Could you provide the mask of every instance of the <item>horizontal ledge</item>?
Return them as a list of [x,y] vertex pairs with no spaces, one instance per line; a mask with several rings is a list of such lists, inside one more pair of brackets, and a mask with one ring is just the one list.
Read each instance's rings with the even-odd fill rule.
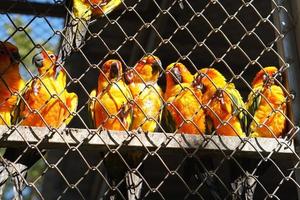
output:
[[118,131],[112,131],[89,129],[81,129],[67,128],[65,129],[51,130],[45,127],[30,127],[22,126],[9,128],[6,126],[0,126],[0,147],[25,147],[30,144],[32,148],[39,147],[37,148],[52,149],[62,149],[76,147],[80,147],[80,149],[103,150],[114,149],[121,146],[120,150],[143,150],[154,150],[160,147],[160,151],[168,151],[170,152],[179,151],[183,152],[196,150],[200,152],[219,153],[226,153],[234,151],[239,154],[250,154],[259,156],[259,153],[266,154],[273,152],[277,155],[280,154],[285,155],[294,153],[294,142],[282,139],[266,138],[244,138],[242,139],[236,136],[207,136],[187,134],[156,133],[146,133]]

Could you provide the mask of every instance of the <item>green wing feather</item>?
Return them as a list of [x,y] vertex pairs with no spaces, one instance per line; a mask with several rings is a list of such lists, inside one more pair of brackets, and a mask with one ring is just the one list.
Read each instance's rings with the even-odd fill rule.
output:
[[[88,118],[90,127],[92,128],[96,128],[95,119],[94,113],[95,105],[95,101],[96,101],[95,99],[91,99],[89,103],[88,104],[88,110],[89,116]],[[90,98],[92,98],[96,97],[97,91],[96,93],[96,89],[94,89],[90,94]]]
[[212,118],[208,115],[206,115],[205,118],[206,132],[207,135],[211,135],[215,130],[213,123],[213,122]]
[[[27,82],[25,87],[19,92],[20,94],[20,96],[19,96],[17,100],[16,105],[14,109],[11,114],[12,118],[11,118],[12,120],[11,121],[12,125],[15,125],[21,121],[24,117],[25,116],[21,116],[21,111],[24,110],[26,105],[25,105],[24,101],[25,100],[21,99],[24,98],[24,94],[26,93],[30,86],[32,82],[33,81],[28,81],[30,82]],[[22,97],[23,98],[19,97],[22,96]]]
[[260,90],[256,90],[253,92],[251,92],[248,98],[247,107],[248,113],[249,111],[248,118],[248,123],[249,121],[247,128],[248,133],[250,133],[250,126],[253,120],[253,118],[261,102],[261,92]]
[[172,115],[168,109],[166,105],[165,105],[163,109],[163,120],[162,118],[163,127],[167,127],[165,129],[166,132],[172,133],[176,131],[176,123]]
[[247,127],[248,121],[246,108],[241,96],[238,90],[236,90],[233,84],[230,84],[227,90],[228,94],[229,94],[232,101],[233,112],[235,113],[239,120],[243,131],[246,133],[247,133]]
[[[162,101],[162,105],[157,121],[158,119],[158,123],[161,124],[162,122],[163,110],[164,108],[163,107],[163,103]],[[156,125],[156,127],[154,131],[158,131],[160,132],[163,131],[159,129],[161,129],[160,126]]]

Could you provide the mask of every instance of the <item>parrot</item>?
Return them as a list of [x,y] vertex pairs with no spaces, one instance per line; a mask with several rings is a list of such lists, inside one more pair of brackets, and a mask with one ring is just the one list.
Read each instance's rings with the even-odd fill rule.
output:
[[123,76],[122,67],[122,63],[118,60],[113,60],[113,59],[105,62],[102,67],[101,71],[98,78],[98,88],[94,90],[89,94],[92,99],[89,106],[91,117],[93,120],[93,127],[97,128],[101,127],[109,130],[128,131],[132,123],[132,107],[130,101],[132,101],[132,95],[129,88],[125,82]]
[[[65,128],[68,123],[70,122],[73,116],[72,113],[76,112],[78,100],[76,93],[69,93],[66,91],[65,72],[61,70],[57,79],[55,79],[56,57],[51,51],[44,51],[43,51],[35,55],[32,61],[39,72],[39,77],[35,79],[32,79],[22,96],[13,114],[13,124],[28,126],[59,128]],[[18,175],[13,178],[15,183],[19,184],[17,187],[20,195],[24,187],[23,179],[22,177],[26,177],[28,169],[38,161],[41,157],[41,155],[47,153],[41,149],[41,154],[38,151],[32,149],[12,148],[7,148],[3,156],[6,159],[17,164],[19,169],[18,170],[21,176]],[[53,97],[53,95],[57,95],[57,97]]]
[[[133,97],[134,102],[133,107],[133,113],[132,124],[130,130],[136,130],[139,132],[145,132],[145,133],[158,131],[160,127],[159,124],[161,120],[163,105],[163,93],[161,87],[157,84],[160,73],[162,69],[162,64],[159,58],[153,55],[146,55],[139,60],[133,68],[129,70],[125,73],[125,77]],[[132,186],[129,195],[133,195],[127,199],[140,199],[142,188],[142,179],[137,175],[133,173],[128,172],[128,176],[132,176],[128,180],[128,185]],[[143,158],[145,154],[141,152],[134,151],[128,155],[128,159],[130,162],[132,167],[136,168]],[[142,169],[138,170],[142,172]]]
[[[201,85],[196,84],[194,75],[192,75],[184,64],[178,62],[176,63],[172,63],[166,67],[166,90],[164,94],[164,99],[166,103],[163,113],[163,124],[166,129],[165,130],[172,133],[193,134],[202,135],[206,133],[206,117],[205,112],[202,106],[202,100],[203,98]],[[205,184],[213,199],[218,200],[222,200],[218,192],[217,184],[214,178],[209,175],[206,171],[209,171],[212,167],[212,158],[204,155],[199,158],[201,162],[194,156],[190,157],[187,157],[183,165],[183,176],[187,182],[193,182],[194,178],[195,178],[198,188],[200,182]],[[204,164],[206,169],[202,168]],[[209,200],[210,196],[207,197]]]
[[[25,87],[25,83],[21,77],[19,70],[19,66],[21,59],[18,48],[10,42],[6,42],[0,41],[0,101],[0,125],[4,125],[9,126],[11,125],[12,117],[12,113],[16,106],[19,100],[20,96]],[[5,162],[1,161],[0,170],[0,196],[2,196],[6,180],[8,179],[10,174],[9,170],[7,170]]]
[[[98,79],[98,88],[91,91],[90,96],[91,100],[89,103],[89,111],[91,115],[92,123],[93,128],[120,131],[129,131],[132,124],[133,110],[131,105],[133,98],[129,88],[124,79],[122,68],[122,63],[118,60],[112,59],[107,61],[102,65]],[[106,157],[103,154],[104,160],[104,164],[107,174],[111,186],[119,187],[118,191],[110,191],[110,198],[116,198],[123,195],[128,192],[127,188],[124,188],[124,184],[119,185],[122,180],[124,180],[128,168],[123,162],[119,155],[109,153]],[[128,156],[126,152],[121,156],[127,161]],[[101,186],[106,188],[106,183]],[[102,188],[101,191],[108,190]]]
[[[73,5],[72,7],[72,11],[67,21],[65,33],[63,41],[60,50],[58,58],[58,62],[63,63],[66,57],[70,55],[73,47],[80,48],[84,41],[86,33],[87,32],[89,23],[92,17],[103,17],[111,12],[122,3],[122,0],[72,0]],[[61,70],[60,66],[57,70]]]
[[[260,70],[255,76],[251,84],[252,90],[248,96],[248,99],[246,103],[246,108],[249,112],[248,117],[248,122],[247,130],[250,137],[281,137],[286,125],[286,98],[283,90],[280,86],[276,84],[277,79],[281,78],[281,74],[275,66],[269,66]],[[257,184],[256,178],[257,179],[264,174],[271,164],[270,162],[264,162],[259,166],[256,164],[260,162],[260,159],[253,159],[251,160],[247,159],[239,163],[244,165],[243,168],[246,169],[246,175],[256,169],[255,175],[256,179],[255,179],[250,176],[243,175],[236,179],[232,186],[241,195],[245,196],[245,198],[250,200],[254,199],[254,194]]]
[[[285,116],[286,112],[286,99],[282,88],[276,84],[275,78],[280,78],[281,74],[275,66],[270,66],[262,69],[256,74],[251,84],[252,90],[248,96],[248,99],[245,106],[248,112],[248,117],[247,132],[250,137],[281,137],[286,125],[286,120]],[[257,184],[257,179],[264,174],[271,164],[270,162],[264,162],[257,166],[261,159],[240,158],[238,161],[245,172],[244,172],[231,184],[234,191],[236,191],[239,196],[245,199],[250,200],[254,199],[254,194]],[[251,172],[256,169],[255,175],[251,175]],[[234,170],[237,172],[240,170]]]
[[[214,68],[203,68],[198,71],[195,75],[195,84],[202,88],[203,96],[202,100],[206,108],[205,108],[207,124],[208,130],[209,128],[211,133],[214,129],[218,135],[235,136],[246,137],[247,117],[247,113],[245,104],[239,92],[235,87],[233,83],[227,83],[225,78],[219,71]],[[222,123],[228,121],[228,123],[222,125]]]
[[133,116],[131,130],[136,130],[140,128],[145,132],[152,132],[157,131],[159,122],[160,122],[161,118],[163,103],[162,96],[163,98],[163,93],[161,88],[157,83],[161,70],[162,63],[158,57],[152,55],[148,55],[139,60],[139,61],[134,67],[134,68],[126,72],[126,79],[128,83],[129,88],[133,96],[135,104],[133,107]]
[[202,91],[197,87],[193,86],[194,77],[182,63],[171,63],[166,70],[166,90],[164,95],[164,99],[167,103],[166,109],[164,109],[164,113],[166,122],[165,123],[167,131],[171,132],[175,132],[177,130],[178,133],[195,134],[204,134],[206,130],[205,121],[205,116],[204,111],[202,108]]
[[11,114],[15,107],[18,101],[19,96],[14,94],[15,92],[21,95],[21,91],[25,88],[25,83],[21,77],[19,70],[19,65],[21,57],[19,53],[18,48],[9,42],[4,42],[0,41],[0,86],[0,125],[6,125],[11,126]]
[[286,125],[286,98],[283,90],[280,86],[276,85],[275,79],[277,75],[281,76],[277,68],[273,66],[269,66],[262,69],[257,73],[252,83],[252,91],[249,95],[246,103],[246,107],[250,114],[249,117],[249,125],[248,130],[251,137],[278,137],[282,136],[284,130]]

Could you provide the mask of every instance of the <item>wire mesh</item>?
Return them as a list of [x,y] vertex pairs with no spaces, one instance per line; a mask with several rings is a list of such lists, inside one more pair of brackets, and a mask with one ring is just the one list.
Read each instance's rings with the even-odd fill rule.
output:
[[288,1],[230,0],[218,1],[134,0],[65,0],[4,1],[0,6],[0,18],[3,24],[0,33],[1,42],[0,49],[0,109],[1,139],[0,194],[2,199],[297,199],[299,187],[297,174],[299,159],[296,149],[298,132],[296,92],[293,86],[299,79],[293,79],[293,73],[300,67],[292,63],[298,58],[290,57],[282,48],[283,43],[291,46],[296,44],[288,36],[294,31],[295,23]]

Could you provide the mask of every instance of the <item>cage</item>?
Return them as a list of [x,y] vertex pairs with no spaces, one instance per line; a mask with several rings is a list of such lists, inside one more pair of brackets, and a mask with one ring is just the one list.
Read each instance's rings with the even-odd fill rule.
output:
[[[180,0],[73,0],[31,0],[25,1],[7,0],[0,3],[2,25],[0,32],[2,48],[7,49],[4,42],[10,42],[20,50],[19,73],[24,81],[24,87],[18,91],[10,86],[10,77],[1,71],[1,91],[9,91],[9,95],[3,99],[0,108],[7,108],[6,104],[13,97],[18,99],[10,113],[12,119],[7,122],[4,114],[0,113],[3,124],[0,130],[2,151],[0,177],[1,181],[0,194],[3,199],[194,199],[298,199],[299,182],[299,160],[297,144],[299,125],[299,73],[298,52],[299,40],[298,11],[299,3],[281,0],[235,0],[208,0],[202,1]],[[253,86],[253,80],[256,74],[268,66],[276,66],[278,70],[266,85],[276,85],[283,100],[278,107],[274,107],[273,99]],[[242,101],[251,102],[250,96],[260,95],[269,110],[263,111],[265,118],[260,122],[247,106],[240,104],[231,95],[230,91],[239,91]],[[144,56],[151,59],[159,69],[157,82],[162,92],[138,72],[136,66],[147,63]],[[252,127],[265,128],[269,135],[252,136],[248,134],[242,135],[235,129],[232,121],[242,114],[247,115],[247,132]],[[198,82],[197,73],[207,78],[217,90],[207,103],[203,101],[206,92]],[[128,72],[132,72],[143,86],[139,93],[126,96],[126,88],[128,84]],[[226,78],[226,84],[221,86],[200,69],[215,68]],[[50,60],[49,67],[44,71],[39,65],[40,51],[54,51],[58,58],[52,59],[50,52],[46,52],[43,59]],[[179,85],[171,101],[167,100],[168,78]],[[177,75],[177,64],[183,64],[194,79],[185,83],[186,74]],[[128,115],[127,108],[130,113],[138,111],[144,121],[135,128],[130,126],[138,115]],[[138,103],[141,97],[152,100],[149,111]],[[103,66],[113,59],[117,72],[107,72]],[[204,134],[196,120],[198,116],[203,118],[206,130]],[[232,127],[233,135],[219,132],[222,126]],[[73,92],[78,98],[77,109],[73,109],[73,99],[68,99]],[[177,99],[185,95],[191,95],[181,103],[182,107],[177,107]],[[110,97],[115,103],[107,103],[103,96],[111,92]],[[143,128],[145,123],[155,124],[156,130]],[[101,74],[106,85],[100,89],[100,78]],[[155,115],[149,114],[156,106],[160,107]],[[226,111],[230,113],[229,117],[221,118]],[[215,111],[214,102],[222,107]],[[110,80],[111,76],[119,76],[118,80]],[[274,130],[283,125],[279,134]],[[199,86],[203,96],[197,96]],[[119,6],[108,9],[113,3]],[[143,96],[145,90],[153,91]],[[223,101],[227,98],[230,108]],[[96,88],[97,95],[90,93]],[[171,117],[174,124],[169,128]],[[276,117],[286,122],[275,121]],[[40,100],[42,105],[34,106]],[[158,106],[152,102],[159,100]],[[194,127],[185,129],[185,125]],[[47,78],[51,72],[53,77]],[[54,112],[49,118],[47,114]],[[115,88],[114,93],[109,90]],[[91,108],[93,117],[91,121]]]

